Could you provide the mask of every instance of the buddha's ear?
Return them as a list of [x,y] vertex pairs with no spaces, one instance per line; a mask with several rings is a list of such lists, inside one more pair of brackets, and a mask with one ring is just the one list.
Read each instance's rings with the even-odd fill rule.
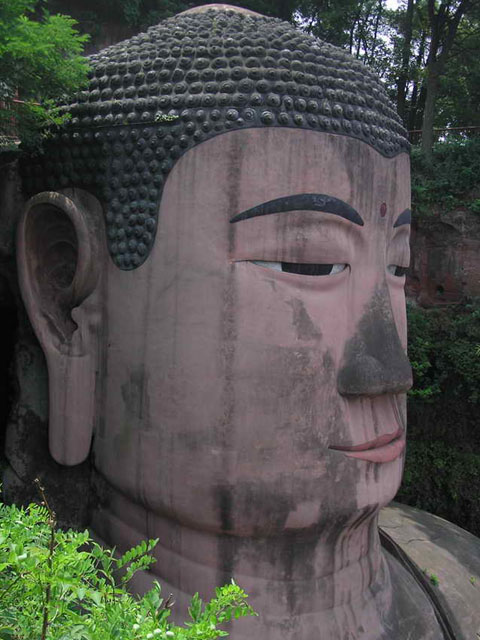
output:
[[48,192],[39,193],[28,201],[19,224],[17,239],[17,256],[21,292],[30,319],[47,359],[49,382],[49,445],[51,454],[57,462],[67,465],[75,465],[85,460],[89,452],[95,415],[95,384],[100,348],[98,336],[101,324],[100,283],[106,257],[106,244],[104,238],[104,224],[100,203],[91,195],[80,190],[69,190],[64,193]]

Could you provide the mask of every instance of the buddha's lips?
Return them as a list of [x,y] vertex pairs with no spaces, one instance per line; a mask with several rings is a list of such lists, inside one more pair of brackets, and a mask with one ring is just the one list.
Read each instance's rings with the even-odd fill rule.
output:
[[344,453],[346,456],[364,460],[371,462],[382,463],[391,462],[400,456],[405,447],[405,438],[402,428],[393,433],[383,435],[374,440],[362,444],[350,446],[329,446],[330,449]]

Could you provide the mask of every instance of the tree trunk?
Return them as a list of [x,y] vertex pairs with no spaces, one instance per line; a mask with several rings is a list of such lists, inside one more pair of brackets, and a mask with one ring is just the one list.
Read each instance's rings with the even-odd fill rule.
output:
[[440,74],[437,69],[437,65],[432,65],[427,71],[425,108],[424,106],[422,129],[421,147],[428,161],[431,161],[434,138],[433,129],[434,125],[435,105],[438,92]]
[[377,45],[378,31],[380,20],[382,16],[383,4],[383,0],[379,0],[378,4],[373,36],[373,40],[370,54],[366,57],[366,62],[373,65],[375,53]]
[[423,119],[423,114],[425,103],[426,92],[425,87],[425,83],[415,83],[412,93],[411,105],[411,109],[409,113],[409,117],[408,130],[421,130]]
[[351,26],[349,36],[349,53],[352,54],[354,54],[353,53],[354,34],[356,23],[355,19]]
[[404,28],[402,50],[402,58],[399,76],[397,82],[397,110],[404,123],[406,118],[405,109],[406,98],[408,78],[408,73],[411,51],[411,44],[413,28],[414,0],[408,0]]
[[[425,102],[424,89],[424,85],[417,79],[413,83],[412,93],[410,101],[410,106],[408,112],[408,130],[420,129],[423,116],[423,107]],[[420,43],[416,60],[416,69],[419,69],[423,67],[423,61],[425,50],[426,36],[426,32],[422,30],[420,41]]]
[[461,0],[452,16],[449,12],[451,3],[443,1],[435,13],[435,0],[428,0],[427,8],[429,17],[431,36],[430,50],[427,63],[426,100],[422,128],[422,139],[421,146],[428,160],[432,158],[434,116],[436,97],[437,97],[440,78],[444,71],[447,58],[453,45],[459,24],[462,18],[471,6],[471,0]]

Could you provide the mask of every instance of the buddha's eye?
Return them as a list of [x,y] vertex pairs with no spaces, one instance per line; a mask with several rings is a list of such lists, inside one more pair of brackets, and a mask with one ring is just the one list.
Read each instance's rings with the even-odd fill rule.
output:
[[301,275],[318,276],[322,276],[338,274],[346,269],[347,265],[342,263],[332,264],[321,264],[301,263],[279,262],[257,261],[252,261],[257,265],[279,271]]
[[389,273],[395,276],[400,277],[404,276],[407,272],[408,271],[408,267],[404,267],[396,265],[388,265],[387,269]]

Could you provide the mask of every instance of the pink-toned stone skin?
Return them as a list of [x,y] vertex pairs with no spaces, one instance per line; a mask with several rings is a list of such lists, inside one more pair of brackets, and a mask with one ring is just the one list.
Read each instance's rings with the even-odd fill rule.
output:
[[[425,640],[440,637],[431,609],[415,589],[381,553],[377,530],[377,511],[394,497],[402,476],[403,452],[388,462],[376,463],[350,457],[329,447],[359,447],[405,428],[405,393],[411,382],[407,361],[404,279],[388,273],[388,265],[408,266],[408,226],[393,227],[396,218],[410,205],[409,161],[405,153],[389,160],[356,139],[302,130],[267,128],[229,132],[203,143],[181,157],[168,178],[161,201],[157,237],[150,258],[135,271],[121,271],[108,259],[106,244],[98,257],[100,274],[93,296],[102,327],[91,354],[95,361],[94,461],[105,502],[94,516],[93,528],[108,543],[123,549],[145,537],[158,537],[156,574],[177,599],[176,613],[181,619],[195,590],[209,598],[216,586],[234,577],[249,593],[260,618],[235,622],[231,639],[291,640],[409,637]],[[304,193],[329,194],[355,207],[366,223],[361,227],[328,213],[305,211],[274,214],[230,224],[229,220],[241,211],[275,198]],[[56,429],[51,452],[61,464],[78,463],[90,425],[75,431]],[[313,277],[279,272],[252,261],[347,264],[340,274]],[[36,328],[47,354],[52,340],[38,322]],[[80,329],[89,321],[82,311],[89,297],[74,312]],[[22,285],[27,299],[33,287],[24,276]],[[142,576],[136,586],[144,589],[151,578]],[[78,375],[80,391],[87,383],[84,373]],[[385,201],[388,215],[379,215]]]

